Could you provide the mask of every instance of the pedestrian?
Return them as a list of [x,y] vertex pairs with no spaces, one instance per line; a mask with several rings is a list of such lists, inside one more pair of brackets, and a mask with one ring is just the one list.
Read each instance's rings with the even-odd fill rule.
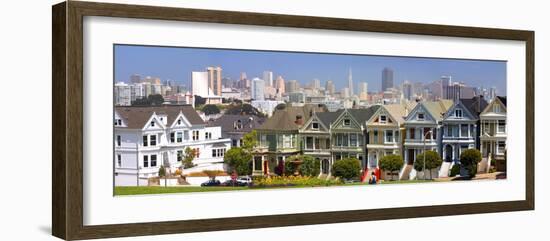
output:
[[369,180],[369,184],[377,184],[377,178],[374,172],[373,173],[372,171],[371,176]]

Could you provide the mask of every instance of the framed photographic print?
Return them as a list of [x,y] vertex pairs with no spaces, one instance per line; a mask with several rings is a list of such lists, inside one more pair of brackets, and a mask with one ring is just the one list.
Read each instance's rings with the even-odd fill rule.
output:
[[534,210],[534,32],[530,31],[238,12],[69,1],[53,5],[53,98],[52,229],[55,236],[69,240],[360,221],[530,210]]

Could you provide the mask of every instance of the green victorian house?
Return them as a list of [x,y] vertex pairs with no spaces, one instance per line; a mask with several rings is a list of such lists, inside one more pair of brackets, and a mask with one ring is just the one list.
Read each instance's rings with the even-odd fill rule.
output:
[[309,119],[316,113],[326,111],[326,107],[319,105],[312,105],[308,104],[300,106],[285,105],[283,104],[277,107],[272,116],[263,123],[260,127],[256,129],[258,138],[258,144],[254,151],[252,165],[253,175],[266,175],[275,173],[277,166],[283,165],[287,157],[296,155],[301,153],[303,144],[299,137],[299,130],[304,126],[305,122]]

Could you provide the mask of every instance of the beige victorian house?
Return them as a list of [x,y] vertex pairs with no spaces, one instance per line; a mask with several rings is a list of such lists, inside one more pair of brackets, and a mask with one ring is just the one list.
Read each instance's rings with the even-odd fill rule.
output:
[[505,163],[507,131],[506,120],[507,113],[506,106],[506,97],[497,96],[497,97],[493,99],[480,115],[481,134],[480,137],[480,150],[482,154],[483,161],[489,162],[489,168],[492,164],[496,166],[497,170],[502,171],[506,171],[506,165]]

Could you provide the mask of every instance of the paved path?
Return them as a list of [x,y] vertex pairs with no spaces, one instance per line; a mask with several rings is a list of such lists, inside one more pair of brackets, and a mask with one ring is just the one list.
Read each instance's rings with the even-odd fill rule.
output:
[[[472,180],[491,180],[502,179],[506,179],[506,172],[496,172],[492,173],[486,173],[476,174],[476,178],[475,176]],[[440,178],[435,178],[435,181],[452,181],[456,179],[457,180],[461,180],[460,177],[444,177]]]

